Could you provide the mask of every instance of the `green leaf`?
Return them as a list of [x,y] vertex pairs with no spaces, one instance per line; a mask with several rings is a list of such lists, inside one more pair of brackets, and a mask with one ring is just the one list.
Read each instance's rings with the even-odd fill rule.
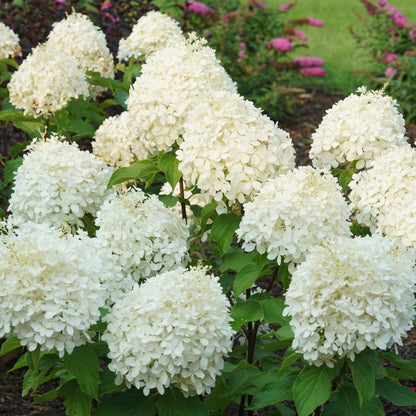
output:
[[156,410],[155,407],[155,399],[153,396],[145,397],[142,392],[135,389],[130,389],[125,391],[114,394],[102,401],[97,407],[93,413],[93,416],[113,416],[117,415],[128,416],[154,416]]
[[4,184],[8,184],[13,182],[17,169],[22,165],[23,159],[22,157],[18,157],[18,158],[10,160],[5,164],[3,172]]
[[255,366],[251,364],[244,360],[241,360],[235,368],[229,373],[227,373],[226,377],[228,381],[228,388],[224,394],[224,395],[229,396],[240,395],[250,388],[256,387],[255,383],[258,376],[261,376],[261,371]]
[[128,167],[123,167],[115,171],[111,177],[108,186],[110,188],[115,185],[131,180],[142,179],[146,181],[146,182],[150,181],[159,170],[157,164],[153,160],[148,159],[140,161],[134,163]]
[[29,369],[25,372],[22,384],[22,397],[26,396],[28,394],[29,390],[33,388],[35,382],[33,374],[33,370]]
[[65,354],[64,359],[64,363],[68,373],[75,377],[77,382],[79,385],[82,392],[92,397],[97,398],[99,381],[99,373],[100,367],[98,357],[90,347],[86,345],[81,345],[83,346],[76,347],[71,354]]
[[26,133],[30,138],[41,137],[42,137],[42,134],[45,130],[45,122],[42,118],[38,121],[17,121],[13,122],[14,126],[19,129]]
[[41,403],[53,400],[58,397],[58,393],[60,389],[60,387],[58,387],[54,389],[49,391],[48,392],[41,395],[35,394],[33,396],[33,402],[34,404]]
[[12,351],[21,347],[21,345],[20,341],[17,337],[13,335],[6,339],[1,346],[0,353],[0,357],[6,354],[11,351]]
[[29,121],[33,122],[37,120],[36,119],[30,116],[25,116],[23,112],[23,111],[15,109],[8,109],[0,111],[0,120],[3,121],[10,121],[14,122],[21,121]]
[[107,368],[109,367],[105,367],[100,376],[99,392],[99,396],[100,396],[120,391],[123,387],[123,385],[118,384],[115,384],[115,375],[112,371]]
[[10,153],[10,158],[13,159],[20,153],[25,150],[27,146],[32,142],[30,141],[26,141],[22,142],[19,142],[13,146],[12,147]]
[[234,294],[235,299],[243,292],[247,289],[251,288],[255,281],[261,276],[262,272],[262,268],[256,263],[250,263],[245,266],[236,274],[233,286]]
[[175,151],[169,151],[171,152],[164,153],[161,157],[159,161],[159,167],[161,171],[165,174],[167,180],[174,190],[180,179],[182,175],[178,168],[180,162],[176,158]]
[[263,312],[260,303],[249,298],[247,301],[238,301],[233,307],[231,311],[231,317],[233,318],[232,327],[234,330],[238,330],[244,323],[252,321],[257,321],[263,317]]
[[126,101],[128,97],[128,93],[122,90],[117,89],[114,94],[114,96],[116,103],[120,105],[123,109],[127,109]]
[[288,325],[290,321],[290,317],[283,316],[283,310],[285,307],[284,298],[274,298],[272,299],[267,299],[262,301],[262,306],[264,313],[264,318],[266,322],[279,325],[284,326]]
[[159,396],[156,402],[156,405],[160,416],[209,416],[209,409],[207,405],[201,401],[198,396],[196,396],[185,398],[180,392],[172,388],[165,392],[165,394]]
[[240,216],[233,212],[226,214],[222,214],[217,217],[213,222],[211,230],[212,236],[217,243],[221,254],[225,254],[230,247],[232,240],[234,234],[239,225],[241,218]]
[[403,359],[402,357],[393,352],[379,352],[379,356],[380,355],[389,361],[397,367],[409,374],[410,376],[414,376],[416,373],[416,359],[408,360]]
[[416,406],[416,392],[409,388],[399,383],[387,378],[382,379],[376,379],[376,393],[380,395],[386,399],[390,401],[397,406]]
[[79,134],[83,136],[93,137],[95,134],[95,130],[92,125],[85,121],[80,118],[76,118],[72,117],[69,121],[66,126],[66,129],[70,132],[78,133]]
[[331,383],[337,374],[337,370],[329,368],[325,364],[319,367],[313,366],[308,366],[303,369],[296,379],[293,386],[293,396],[299,416],[308,416],[319,406],[327,401],[330,395],[331,389]]
[[92,399],[86,394],[81,391],[77,381],[73,379],[63,385],[59,389],[59,396],[63,396],[64,400],[65,412],[66,416],[89,416],[92,404]]
[[27,367],[28,365],[27,356],[28,358],[28,353],[26,353],[20,357],[12,368],[6,372],[11,372],[21,368]]
[[290,347],[285,351],[281,365],[278,372],[279,376],[287,371],[293,363],[297,361],[302,355],[302,354],[297,352]]
[[174,207],[178,202],[178,197],[176,197],[170,194],[171,195],[158,195],[159,200],[164,203],[165,206],[169,208],[172,207]]
[[219,269],[222,273],[230,269],[238,272],[246,266],[253,263],[254,259],[256,256],[256,252],[245,253],[241,248],[237,247],[232,247],[231,249],[224,258],[223,262]]
[[360,353],[361,354],[356,355],[354,361],[348,360],[349,367],[350,369],[355,387],[358,393],[360,406],[361,409],[365,408],[369,402],[373,399],[375,392],[375,375],[369,359],[369,354],[376,354],[367,350]]
[[292,330],[290,325],[285,325],[287,326],[283,326],[276,331],[276,335],[280,340],[284,341],[291,340],[289,341],[293,340],[294,336],[294,334]]
[[217,217],[216,210],[218,204],[214,199],[213,201],[203,207],[201,213],[201,228],[203,232],[208,221],[211,217],[212,220],[216,215]]

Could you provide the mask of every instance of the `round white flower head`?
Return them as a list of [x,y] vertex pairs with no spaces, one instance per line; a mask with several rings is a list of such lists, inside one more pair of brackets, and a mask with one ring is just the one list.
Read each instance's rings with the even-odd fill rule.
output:
[[19,38],[17,34],[11,29],[2,22],[0,22],[0,59],[6,59],[20,54],[21,50],[19,43]]
[[9,209],[17,221],[22,222],[30,221],[58,226],[65,223],[82,225],[81,218],[87,213],[94,215],[106,196],[107,184],[112,173],[112,169],[96,158],[89,152],[79,150],[78,145],[74,143],[62,142],[58,136],[52,135],[49,139],[41,140],[34,140],[29,147],[30,152],[24,156],[22,165],[18,168],[15,178],[13,192],[10,199]]
[[179,169],[183,174],[184,180],[188,187],[197,185],[201,192],[200,198],[207,204],[214,198],[221,206],[224,196],[231,203],[236,202],[245,203],[259,190],[267,179],[285,172],[294,167],[294,150],[289,134],[282,130],[250,102],[237,94],[226,90],[217,90],[208,94],[195,103],[184,125],[183,141],[177,153],[177,157],[180,162]]
[[379,216],[387,214],[391,207],[401,200],[407,199],[410,192],[415,195],[416,185],[416,150],[408,146],[404,146],[385,153],[374,159],[372,168],[358,173],[354,175],[349,185],[351,189],[349,196],[351,201],[350,208],[354,211],[358,222],[368,226],[374,232],[377,228]]
[[179,388],[186,397],[210,392],[223,365],[223,356],[229,352],[232,346],[231,339],[233,332],[230,326],[229,306],[217,278],[208,274],[206,268],[196,267],[189,270],[179,269],[162,273],[149,279],[115,304],[112,311],[106,317],[109,326],[103,336],[109,347],[110,368],[116,375],[116,382],[121,383],[124,379],[128,386],[133,385],[139,389],[143,387],[143,393],[147,396],[154,387],[161,394],[172,384]]
[[98,212],[95,224],[100,227],[96,233],[97,238],[113,252],[118,258],[118,262],[126,274],[131,274],[136,281],[149,277],[161,271],[168,271],[187,264],[188,258],[188,238],[189,234],[185,222],[174,212],[168,208],[154,195],[148,197],[139,189],[131,189],[127,191],[115,192],[107,198]]
[[113,57],[107,45],[105,36],[101,29],[94,25],[92,21],[85,15],[74,12],[59,22],[54,22],[52,31],[49,34],[45,45],[52,50],[61,50],[67,55],[76,60],[79,66],[84,72],[88,71],[99,72],[102,76],[114,78],[114,68]]
[[8,85],[10,96],[10,101],[16,108],[23,109],[25,115],[29,115],[34,117],[47,116],[67,106],[69,101],[82,95],[89,96],[89,87],[84,73],[78,66],[76,61],[67,55],[59,49],[52,50],[41,45],[32,50],[31,54],[23,61],[18,70],[14,72]]
[[117,58],[120,60],[127,60],[132,57],[137,58],[146,58],[158,50],[173,43],[184,42],[185,39],[180,28],[179,23],[168,15],[155,11],[150,11],[139,19],[137,23],[133,26],[132,33],[126,38],[120,40]]
[[96,156],[107,164],[115,168],[130,166],[135,161],[146,159],[157,151],[150,144],[146,143],[143,133],[136,120],[129,111],[125,111],[119,115],[107,118],[97,130],[94,137],[94,141],[92,142],[93,152]]
[[336,180],[329,171],[315,169],[309,166],[304,166],[272,179],[264,183],[261,190],[253,199],[244,206],[244,213],[237,234],[240,240],[244,240],[242,246],[247,251],[257,250],[261,254],[267,251],[267,257],[272,260],[276,259],[280,265],[283,256],[285,261],[298,263],[303,261],[311,248],[334,236],[350,236],[349,221],[350,212],[346,201]]
[[414,294],[416,281],[415,260],[415,251],[406,248],[398,242],[376,235],[369,237],[351,239],[339,237],[330,242],[313,248],[304,262],[299,265],[293,275],[286,297],[287,308],[284,309],[284,314],[292,316],[290,324],[294,333],[293,348],[300,352],[309,363],[319,366],[323,364],[332,367],[337,359],[347,356],[351,360],[367,347],[371,349],[387,349],[394,343],[402,344],[401,338],[413,325],[415,301]]
[[397,101],[388,96],[383,95],[383,91],[367,91],[364,86],[357,90],[361,95],[353,94],[335,104],[332,108],[328,110],[317,130],[312,135],[312,142],[310,157],[315,167],[326,168],[336,167],[341,164],[357,161],[357,168],[371,165],[371,161],[378,155],[386,151],[406,144],[407,140],[405,136],[404,117],[397,111]]
[[142,131],[141,138],[148,148],[154,148],[156,152],[165,150],[176,142],[180,143],[183,132],[183,125],[189,112],[200,99],[200,94],[213,90],[224,89],[235,91],[236,87],[215,56],[215,52],[211,48],[204,46],[204,42],[191,35],[186,42],[176,44],[162,49],[153,54],[143,66],[141,75],[130,90],[129,97],[126,102],[129,111],[131,111]]
[[13,326],[14,333],[31,352],[39,346],[41,350],[50,350],[56,348],[61,357],[66,352],[71,353],[74,347],[86,343],[90,338],[88,333],[90,326],[96,323],[100,316],[99,308],[104,306],[108,293],[102,282],[104,274],[107,278],[106,262],[99,258],[99,252],[89,245],[88,239],[70,235],[63,235],[61,230],[50,228],[45,224],[26,223],[15,229],[3,223],[1,228],[8,228],[8,233],[0,235],[0,284],[2,288],[0,292],[0,337],[10,333]]

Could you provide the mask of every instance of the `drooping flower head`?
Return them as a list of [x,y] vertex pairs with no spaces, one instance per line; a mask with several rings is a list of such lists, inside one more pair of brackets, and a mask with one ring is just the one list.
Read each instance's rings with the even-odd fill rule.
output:
[[300,66],[299,67],[303,68],[318,67],[322,66],[325,63],[322,59],[310,56],[304,56],[300,57],[293,58],[293,62]]
[[184,125],[183,141],[177,153],[177,157],[180,162],[179,168],[188,187],[197,185],[201,192],[200,196],[208,204],[213,198],[221,205],[224,197],[231,203],[236,202],[245,203],[260,189],[265,181],[294,167],[294,152],[290,136],[281,129],[250,102],[232,91],[214,91],[195,104]]
[[404,119],[397,109],[397,101],[388,96],[384,95],[382,91],[368,91],[363,87],[358,90],[359,94],[352,94],[329,109],[317,129],[313,134],[310,155],[314,166],[327,168],[336,167],[341,164],[357,161],[357,169],[370,165],[373,159],[382,153],[407,143],[405,135]]
[[169,209],[154,195],[148,197],[139,189],[131,189],[127,191],[114,192],[103,204],[97,214],[95,224],[100,227],[96,233],[97,238],[105,246],[111,249],[122,269],[125,274],[131,274],[136,281],[147,278],[159,272],[171,270],[181,266],[185,266],[188,260],[188,232],[185,222],[173,211]]
[[274,38],[269,41],[267,45],[270,48],[272,48],[278,51],[282,51],[284,52],[289,51],[292,49],[292,45],[290,41],[288,39],[277,37],[279,38]]
[[302,262],[309,251],[316,245],[334,236],[349,236],[349,222],[350,211],[335,178],[327,171],[314,169],[309,166],[296,169],[264,183],[260,191],[253,199],[244,206],[244,213],[237,234],[239,239],[243,241],[242,247],[247,251],[257,250],[261,254],[267,252],[267,257],[272,260],[276,259],[280,265],[283,256],[286,262]]
[[90,338],[88,331],[91,325],[95,324],[100,316],[99,308],[104,306],[109,293],[105,281],[113,270],[101,257],[96,245],[90,244],[91,239],[70,235],[63,235],[61,230],[50,228],[45,224],[24,223],[17,229],[3,223],[2,228],[6,228],[6,234],[0,234],[0,282],[2,289],[0,293],[0,337],[10,334],[12,326],[14,333],[31,352],[39,346],[41,350],[50,350],[56,348],[61,357],[66,352],[71,353],[74,347],[86,343]]
[[17,34],[11,29],[7,26],[4,23],[0,22],[0,59],[6,59],[11,57],[12,59],[16,55],[20,55],[21,49],[19,43],[19,38]]
[[287,307],[284,312],[292,317],[290,324],[295,336],[292,347],[303,354],[304,358],[311,364],[333,366],[336,360],[345,356],[353,360],[355,356],[366,348],[375,349],[387,349],[394,343],[403,344],[401,339],[413,325],[415,301],[414,294],[416,281],[415,260],[415,252],[404,247],[399,242],[376,236],[357,238],[338,238],[326,244],[315,246],[293,274],[291,282],[286,294]]
[[65,223],[82,225],[81,218],[88,213],[94,215],[106,196],[107,184],[113,170],[106,165],[89,152],[80,150],[76,143],[63,142],[58,136],[53,135],[49,138],[44,140],[34,140],[29,148],[30,152],[24,156],[22,165],[18,168],[15,178],[13,192],[10,199],[9,209],[17,221],[21,223],[28,221],[58,226]]
[[18,70],[14,72],[8,85],[10,96],[10,101],[16,108],[24,110],[24,114],[35,117],[44,116],[46,117],[59,110],[67,106],[70,100],[82,96],[89,96],[89,84],[87,83],[85,74],[79,67],[76,61],[67,55],[59,49],[45,48],[42,44],[32,50],[31,54],[23,61]]
[[185,2],[184,6],[185,10],[188,10],[192,12],[206,17],[215,16],[215,13],[213,9],[204,3],[196,1],[193,1],[189,2]]
[[171,385],[178,387],[186,397],[210,392],[224,363],[223,358],[231,349],[231,337],[233,333],[229,323],[230,319],[228,302],[216,277],[209,275],[206,268],[196,267],[189,270],[179,269],[162,273],[151,278],[136,288],[115,305],[111,313],[106,316],[108,327],[102,338],[107,342],[110,351],[108,356],[111,360],[109,367],[116,375],[116,382],[120,383],[124,380],[128,386],[133,385],[139,389],[143,387],[143,394],[148,395],[155,387],[161,395]]
[[132,32],[127,38],[120,40],[117,58],[120,60],[127,60],[132,57],[137,59],[142,58],[147,58],[156,51],[167,46],[186,41],[180,28],[179,23],[168,15],[155,11],[149,11],[146,15],[141,17],[133,27]]

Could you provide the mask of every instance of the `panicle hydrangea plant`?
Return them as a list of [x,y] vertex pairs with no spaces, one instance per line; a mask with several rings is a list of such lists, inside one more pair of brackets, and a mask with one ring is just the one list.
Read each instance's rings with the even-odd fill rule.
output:
[[9,209],[17,222],[21,223],[29,221],[57,226],[65,223],[82,225],[82,217],[88,213],[94,215],[106,196],[107,184],[113,170],[106,165],[89,152],[80,150],[76,143],[62,142],[63,138],[52,134],[48,139],[35,139],[29,147],[29,152],[24,156],[22,165],[18,168],[14,181],[13,191],[9,203]]
[[229,323],[230,319],[228,301],[222,290],[217,277],[208,274],[207,267],[194,267],[189,270],[181,268],[159,274],[147,280],[114,305],[113,309],[106,317],[108,327],[103,336],[109,347],[110,369],[116,373],[116,382],[120,383],[124,380],[128,386],[134,385],[148,395],[151,389],[157,389],[161,395],[171,385],[178,387],[186,397],[210,392],[223,365],[223,356],[231,350],[231,339],[233,332]]
[[407,144],[403,116],[397,111],[397,102],[389,96],[384,95],[382,91],[367,91],[365,87],[358,88],[359,94],[352,94],[329,109],[317,129],[312,135],[312,142],[310,156],[315,167],[326,168],[336,167],[340,164],[345,164],[357,161],[356,167],[360,169],[366,166],[370,166],[374,158],[384,152]]
[[188,238],[189,234],[185,222],[172,210],[168,208],[154,195],[147,197],[144,192],[139,189],[133,188],[127,191],[114,192],[105,201],[97,213],[96,224],[99,228],[96,235],[103,245],[109,247],[116,257],[125,274],[131,274],[135,281],[147,278],[161,271],[167,271],[188,264]]
[[[259,193],[255,195],[252,201],[245,204],[243,217],[236,232],[239,239],[243,240],[242,247],[247,251],[257,250],[261,254],[267,252],[267,257],[272,260],[276,259],[280,265],[283,256],[285,263],[291,262],[298,263],[304,261],[307,254],[314,246],[334,236],[350,236],[349,223],[350,212],[346,201],[336,180],[329,171],[315,169],[309,166],[298,168],[269,180],[263,184]],[[292,271],[295,265],[291,264]]]
[[293,274],[291,282],[285,296],[286,307],[283,314],[292,316],[290,324],[294,333],[293,348],[302,353],[304,358],[311,364],[318,366],[325,364],[331,368],[338,359],[346,356],[353,361],[355,356],[366,348],[375,349],[387,349],[394,343],[402,345],[402,338],[412,326],[415,313],[415,299],[414,294],[416,282],[415,251],[406,248],[397,241],[375,235],[370,237],[354,238],[338,237],[329,242],[314,247]]
[[4,233],[0,235],[0,282],[2,289],[0,295],[0,337],[10,334],[13,327],[13,332],[30,351],[34,351],[39,346],[41,351],[56,348],[61,357],[66,352],[71,353],[74,347],[84,344],[90,339],[89,329],[91,325],[95,324],[100,316],[99,308],[104,306],[109,293],[108,280],[114,279],[114,267],[103,258],[98,246],[92,243],[91,239],[70,234],[64,235],[61,230],[51,228],[47,225],[31,223],[19,224],[19,229],[11,221],[1,224]]
[[53,49],[40,45],[33,49],[30,55],[23,61],[18,70],[14,72],[8,85],[10,96],[10,101],[17,109],[23,109],[24,114],[35,117],[43,116],[47,117],[53,113],[67,106],[68,102],[72,99],[89,95],[89,84],[87,83],[85,74],[78,66],[76,61],[72,58],[68,56],[59,48]]
[[19,42],[19,38],[17,34],[11,29],[2,22],[0,22],[0,59],[6,59],[20,54],[21,50]]

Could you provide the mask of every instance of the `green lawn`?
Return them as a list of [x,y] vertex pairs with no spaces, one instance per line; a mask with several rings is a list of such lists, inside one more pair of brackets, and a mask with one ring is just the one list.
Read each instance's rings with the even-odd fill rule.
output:
[[[303,26],[299,28],[309,36],[308,43],[309,49],[300,48],[293,52],[294,56],[312,55],[324,59],[328,76],[325,82],[331,81],[332,88],[345,92],[350,92],[363,83],[354,73],[370,67],[372,62],[357,45],[349,31],[349,26],[359,33],[360,22],[354,11],[367,16],[366,9],[359,0],[298,0],[298,4],[287,12],[290,18],[313,17],[326,22],[324,27]],[[396,7],[411,20],[416,22],[416,0],[391,0],[390,3]],[[277,7],[285,3],[289,3],[293,0],[268,0],[267,4]],[[373,4],[378,1],[373,0]]]

